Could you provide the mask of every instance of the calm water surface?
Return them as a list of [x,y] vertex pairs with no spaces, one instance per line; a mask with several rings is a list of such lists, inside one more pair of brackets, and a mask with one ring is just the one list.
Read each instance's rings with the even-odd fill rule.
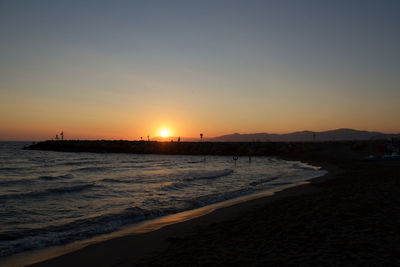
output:
[[247,157],[239,157],[236,166],[231,156],[184,156],[117,154],[71,153],[22,150],[29,143],[15,142],[0,142],[0,256],[7,256],[18,252],[67,243],[118,230],[125,225],[165,215],[192,209],[244,195],[271,189],[323,175],[325,172],[316,167],[296,161],[286,161],[270,157],[258,157],[249,162]]

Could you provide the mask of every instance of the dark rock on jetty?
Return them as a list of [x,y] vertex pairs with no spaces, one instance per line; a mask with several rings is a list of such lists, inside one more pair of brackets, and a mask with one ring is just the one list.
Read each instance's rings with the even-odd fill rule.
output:
[[389,141],[383,140],[359,141],[313,142],[167,142],[145,141],[111,141],[99,140],[93,141],[71,140],[57,141],[46,141],[33,144],[25,148],[31,150],[44,150],[68,152],[121,153],[148,154],[192,155],[219,155],[242,156],[273,156],[294,157],[298,159],[310,160],[321,157],[332,160],[359,159],[372,154],[375,155],[383,154],[385,146]]

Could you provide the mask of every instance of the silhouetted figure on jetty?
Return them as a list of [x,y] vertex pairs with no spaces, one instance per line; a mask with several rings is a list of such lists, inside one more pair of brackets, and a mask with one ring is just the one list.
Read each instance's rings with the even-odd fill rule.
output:
[[[205,163],[206,159],[205,152],[205,147],[203,147],[203,154],[204,158],[203,160]],[[203,133],[200,133],[200,138],[202,143],[203,136]]]
[[238,159],[238,156],[233,156],[234,164],[236,168],[236,163]]

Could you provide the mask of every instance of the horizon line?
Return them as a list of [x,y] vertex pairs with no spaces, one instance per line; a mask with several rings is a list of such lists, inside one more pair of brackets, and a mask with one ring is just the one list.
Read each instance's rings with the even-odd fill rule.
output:
[[[254,135],[259,134],[278,135],[285,135],[290,134],[307,132],[314,133],[320,133],[333,131],[344,130],[349,130],[363,132],[377,133],[381,134],[394,135],[400,135],[400,132],[392,133],[394,132],[386,132],[366,130],[362,130],[350,128],[336,128],[336,129],[317,131],[307,130],[287,132],[288,133],[272,133],[266,132],[244,133],[234,132],[234,133],[218,135],[218,136],[207,137],[203,137],[203,140],[217,138],[225,136],[234,135]],[[179,138],[184,139],[197,139],[202,140],[198,137],[171,136],[167,137],[156,136],[151,138],[150,137],[150,141],[161,141],[153,139],[159,139],[167,141],[165,142],[169,142],[175,138],[175,139]],[[94,140],[117,141],[149,141],[146,139],[110,139],[99,138],[95,139],[64,139],[67,140],[80,140],[85,141]],[[0,140],[0,142],[34,142],[49,141],[54,139],[38,140],[33,140],[11,139],[6,139],[4,140]]]

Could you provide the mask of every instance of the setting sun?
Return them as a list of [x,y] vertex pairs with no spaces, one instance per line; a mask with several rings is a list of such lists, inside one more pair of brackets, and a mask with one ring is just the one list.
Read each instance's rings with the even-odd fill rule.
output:
[[169,137],[170,135],[170,130],[165,128],[164,128],[160,130],[160,136],[164,138]]

